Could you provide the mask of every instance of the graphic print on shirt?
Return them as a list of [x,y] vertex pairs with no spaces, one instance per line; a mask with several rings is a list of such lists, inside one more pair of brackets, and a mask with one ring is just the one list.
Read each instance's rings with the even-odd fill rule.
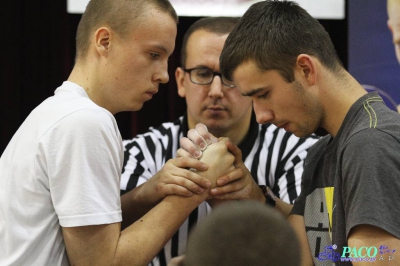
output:
[[317,265],[332,265],[332,260],[321,261],[318,257],[325,247],[332,245],[331,234],[332,222],[333,200],[334,187],[328,187],[326,188],[316,188],[312,193],[307,196],[304,213],[304,221],[305,223],[307,236],[309,241],[310,247],[314,262]]

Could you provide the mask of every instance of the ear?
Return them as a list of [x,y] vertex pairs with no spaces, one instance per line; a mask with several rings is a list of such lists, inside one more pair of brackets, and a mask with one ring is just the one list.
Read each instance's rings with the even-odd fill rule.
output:
[[110,47],[110,43],[111,33],[110,29],[109,29],[105,27],[100,27],[95,33],[95,46],[98,53],[103,56],[106,56],[109,51]]
[[297,57],[296,64],[296,69],[299,70],[301,76],[305,79],[309,86],[313,86],[316,82],[317,72],[315,60],[314,58],[306,54],[301,54]]
[[392,34],[393,34],[393,28],[390,20],[388,18],[387,23],[387,25]]
[[181,67],[178,67],[175,72],[175,76],[178,90],[178,93],[180,97],[185,98],[186,92],[186,90],[184,86],[185,72]]

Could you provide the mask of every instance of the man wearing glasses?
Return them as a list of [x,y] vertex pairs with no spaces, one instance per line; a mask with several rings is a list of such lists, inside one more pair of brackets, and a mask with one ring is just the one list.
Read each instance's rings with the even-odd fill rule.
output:
[[176,152],[180,146],[180,139],[186,135],[189,129],[194,129],[198,123],[203,123],[214,136],[226,136],[242,150],[243,160],[251,175],[246,175],[238,168],[219,178],[217,185],[211,192],[214,197],[203,203],[193,212],[175,235],[153,261],[153,265],[166,265],[171,258],[184,253],[188,232],[196,223],[210,212],[212,206],[224,200],[235,199],[251,199],[266,203],[266,191],[270,191],[287,203],[292,203],[300,193],[300,185],[304,161],[308,148],[318,140],[314,137],[299,138],[288,132],[271,124],[258,125],[253,114],[251,98],[244,97],[229,80],[225,80],[219,72],[219,58],[226,38],[238,20],[237,18],[218,17],[200,19],[189,28],[184,37],[181,54],[181,67],[177,68],[175,73],[179,95],[187,100],[187,113],[174,122],[167,122],[156,128],[150,128],[149,132],[138,136],[131,140],[124,141],[125,157],[121,182],[123,221],[125,227],[135,221],[165,197],[172,194],[188,197],[194,194],[201,193],[203,189],[195,178],[187,175],[182,169],[193,168],[183,157],[176,158]]

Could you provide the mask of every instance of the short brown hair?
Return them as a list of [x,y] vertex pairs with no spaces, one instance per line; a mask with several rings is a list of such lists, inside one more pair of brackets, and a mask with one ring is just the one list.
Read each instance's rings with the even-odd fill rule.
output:
[[137,23],[137,20],[141,18],[143,12],[146,7],[152,6],[171,15],[172,18],[177,22],[178,18],[174,8],[168,0],[90,0],[83,14],[78,26],[76,38],[76,58],[84,58],[88,53],[90,37],[96,29],[102,26],[108,26],[121,37],[125,37]]
[[187,266],[222,266],[245,265],[257,266],[276,265],[300,265],[300,245],[294,230],[284,218],[277,211],[270,207],[255,201],[236,201],[224,203],[215,208],[208,217],[198,224],[189,237],[184,265]]
[[303,54],[307,54],[315,57],[328,69],[337,74],[341,74],[344,69],[336,52],[333,44],[328,34],[321,24],[296,3],[292,1],[285,1],[271,0],[269,1],[263,1],[253,4],[245,13],[229,35],[226,41],[220,57],[220,65],[222,74],[228,79],[232,79],[232,75],[235,69],[241,64],[249,60],[253,60],[261,70],[277,70],[286,81],[290,82],[294,82],[294,68],[298,55]]
[[225,34],[229,34],[232,30],[237,22],[238,22],[239,18],[233,17],[209,17],[203,18],[198,20],[189,27],[185,34],[183,39],[180,57],[181,65],[182,67],[186,67],[185,66],[187,54],[187,43],[190,36],[196,31],[200,30],[204,30],[209,32],[223,35]]

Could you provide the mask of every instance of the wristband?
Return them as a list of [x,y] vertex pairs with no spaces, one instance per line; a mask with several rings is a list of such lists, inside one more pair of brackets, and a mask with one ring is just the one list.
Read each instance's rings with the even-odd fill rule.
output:
[[259,186],[263,193],[266,198],[266,204],[272,207],[275,207],[276,203],[276,198],[277,198],[270,188],[270,187],[263,185],[259,185]]

